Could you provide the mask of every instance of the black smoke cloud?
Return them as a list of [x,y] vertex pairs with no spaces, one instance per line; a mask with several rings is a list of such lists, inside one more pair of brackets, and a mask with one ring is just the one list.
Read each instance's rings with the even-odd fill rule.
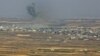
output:
[[100,6],[100,0],[0,0],[0,17],[11,17],[26,18],[32,18],[27,12],[26,7],[32,3],[34,2],[36,5],[36,9],[39,13],[41,16],[42,17],[49,19],[61,19],[76,18],[83,18],[88,17],[93,18],[91,17],[95,18],[99,18],[100,16],[100,9],[99,4]]

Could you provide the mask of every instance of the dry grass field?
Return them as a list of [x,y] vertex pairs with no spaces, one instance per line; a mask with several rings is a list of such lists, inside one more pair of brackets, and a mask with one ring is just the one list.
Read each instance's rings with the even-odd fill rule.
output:
[[[84,41],[80,40],[82,41],[78,40],[67,40],[67,42],[65,43],[62,42],[63,38],[62,40],[62,37],[67,37],[65,36],[57,35],[53,35],[45,33],[46,34],[42,33],[38,33],[26,32],[0,32],[0,56],[100,56],[100,41]],[[54,37],[52,38],[48,39],[50,38],[48,37]],[[55,41],[55,40],[59,40],[60,41]]]

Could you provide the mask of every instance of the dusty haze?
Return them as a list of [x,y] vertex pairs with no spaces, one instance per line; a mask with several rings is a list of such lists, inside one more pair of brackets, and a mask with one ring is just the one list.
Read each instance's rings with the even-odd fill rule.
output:
[[99,18],[100,16],[100,9],[99,4],[100,6],[100,0],[0,0],[0,17],[10,17],[25,18],[32,18],[27,12],[26,7],[32,3],[33,1],[36,5],[36,8],[40,13],[41,16],[45,18],[52,19],[61,19],[76,18],[87,18],[85,17],[92,18]]

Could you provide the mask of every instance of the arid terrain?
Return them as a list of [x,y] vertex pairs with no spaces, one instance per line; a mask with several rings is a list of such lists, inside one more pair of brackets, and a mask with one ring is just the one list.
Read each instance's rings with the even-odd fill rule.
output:
[[[63,40],[62,37],[66,37],[67,36],[53,35],[49,34],[45,33],[46,34],[42,33],[38,33],[26,32],[0,32],[0,56],[52,56],[50,55],[55,56],[100,56],[100,41],[88,41],[72,40],[67,40],[66,44],[65,42],[64,44],[63,41],[53,41],[54,40],[58,40],[56,39],[61,40],[61,39]],[[50,40],[49,37],[50,36],[54,37],[54,38]],[[23,36],[20,35],[22,34]]]
[[[44,31],[42,27],[42,29],[35,30],[35,32],[32,31],[35,29],[25,28],[20,28],[22,26],[26,23],[24,21],[24,23],[17,24],[20,22],[15,23],[17,22],[12,22],[12,23],[8,21],[0,21],[0,56],[100,56],[100,34],[99,36],[100,31],[99,30],[100,26],[100,22],[99,20],[95,21],[87,21],[89,22],[83,21],[85,22],[78,20],[80,21],[76,20],[70,20],[68,21],[64,23],[63,22],[62,25],[64,24],[64,28],[66,25],[67,27],[71,26],[72,28],[65,29],[63,28],[57,28],[57,30],[54,26],[54,29],[50,28],[51,29],[44,28]],[[80,26],[84,26],[84,28],[80,28]],[[20,24],[22,25],[19,27]],[[27,25],[26,25],[27,27],[29,26]],[[33,23],[28,23],[31,24]]]

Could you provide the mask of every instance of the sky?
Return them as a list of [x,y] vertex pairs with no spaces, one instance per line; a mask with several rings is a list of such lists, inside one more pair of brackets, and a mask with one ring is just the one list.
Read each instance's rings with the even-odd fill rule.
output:
[[44,18],[53,19],[61,19],[76,18],[99,18],[100,16],[100,9],[99,4],[100,6],[100,0],[0,0],[0,17],[11,17],[26,18],[31,18],[31,17],[27,12],[26,7],[32,3],[33,1],[36,5],[37,12],[38,10]]
[[0,0],[0,17],[4,17],[13,18],[30,18],[31,17],[27,12],[26,7],[32,3],[34,1],[32,0]]

